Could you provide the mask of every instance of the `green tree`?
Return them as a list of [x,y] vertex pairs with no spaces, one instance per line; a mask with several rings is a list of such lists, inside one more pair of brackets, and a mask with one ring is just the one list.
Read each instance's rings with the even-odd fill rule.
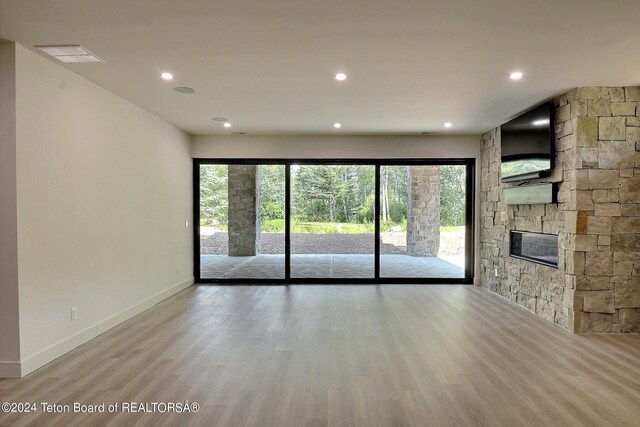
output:
[[466,168],[462,165],[448,165],[440,167],[440,187],[441,199],[440,217],[442,226],[460,226],[465,225],[465,196]]
[[381,166],[380,171],[380,189],[381,193],[380,197],[381,211],[381,219],[382,223],[387,223],[389,219],[389,199],[388,184],[389,166]]
[[285,175],[285,165],[259,165],[259,172],[260,194],[260,211],[262,220],[269,220],[284,219]]
[[347,179],[346,169],[346,165],[308,165],[300,167],[297,174],[296,197],[296,204],[303,209],[303,220],[310,220],[336,222],[336,210],[340,199],[350,192],[354,183]]
[[408,195],[408,166],[388,166],[388,182],[387,186],[388,206],[388,212],[389,220],[395,223],[400,223],[407,217]]
[[209,225],[221,223],[226,224],[228,220],[228,165],[200,165],[200,212],[202,222]]

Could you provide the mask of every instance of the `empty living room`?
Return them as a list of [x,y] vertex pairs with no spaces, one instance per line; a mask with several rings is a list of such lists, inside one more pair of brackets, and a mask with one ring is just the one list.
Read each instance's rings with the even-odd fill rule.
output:
[[0,426],[441,427],[456,426],[640,426],[640,0],[322,0],[110,0],[0,0]]

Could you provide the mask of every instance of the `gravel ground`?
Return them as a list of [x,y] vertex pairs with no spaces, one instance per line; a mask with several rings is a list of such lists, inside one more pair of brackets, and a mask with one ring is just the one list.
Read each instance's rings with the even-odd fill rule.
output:
[[[295,233],[290,235],[292,252],[298,254],[317,254],[321,253],[340,254],[361,254],[374,253],[374,240],[372,234],[311,234]],[[228,237],[226,232],[218,232],[207,236],[201,236],[201,254],[227,254]],[[404,233],[382,233],[381,254],[406,254],[406,248],[403,244],[406,240]],[[261,233],[260,254],[284,254],[284,233]],[[464,253],[462,234],[458,233],[442,233],[440,254],[453,255],[460,255]]]

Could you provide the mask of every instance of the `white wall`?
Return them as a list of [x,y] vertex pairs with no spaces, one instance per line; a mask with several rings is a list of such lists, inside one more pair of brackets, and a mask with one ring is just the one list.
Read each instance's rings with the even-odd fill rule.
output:
[[273,158],[296,159],[333,158],[381,158],[385,159],[404,158],[476,158],[479,166],[480,152],[480,135],[452,136],[445,135],[423,136],[267,136],[230,135],[228,136],[194,136],[192,144],[192,154],[194,158]]
[[18,315],[18,296],[17,223],[16,198],[16,144],[15,73],[15,48],[13,43],[0,41],[0,377],[7,376],[20,376],[19,324]]
[[218,135],[214,136],[193,136],[192,141],[192,154],[194,158],[208,158],[229,159],[236,158],[309,159],[333,158],[338,159],[385,159],[472,158],[476,159],[475,218],[475,273],[474,284],[478,284],[479,258],[479,215],[480,135],[368,136],[284,136]]
[[[192,283],[192,201],[190,137],[177,128],[22,46],[16,45],[17,81],[17,209],[20,336],[23,375],[131,316]],[[78,321],[70,321],[70,308],[78,306]],[[77,67],[100,67],[95,64],[78,64]]]

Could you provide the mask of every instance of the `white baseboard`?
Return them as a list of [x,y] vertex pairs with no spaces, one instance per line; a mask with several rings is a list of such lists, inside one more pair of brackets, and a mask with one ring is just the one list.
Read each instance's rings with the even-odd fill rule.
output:
[[19,362],[0,361],[0,378],[21,378],[21,363]]
[[[26,375],[41,367],[121,323],[194,284],[194,279],[193,277],[182,282],[122,311],[100,322],[54,344],[45,349],[22,360],[17,367],[18,377]],[[2,362],[0,362],[0,377],[2,377],[3,369]]]

